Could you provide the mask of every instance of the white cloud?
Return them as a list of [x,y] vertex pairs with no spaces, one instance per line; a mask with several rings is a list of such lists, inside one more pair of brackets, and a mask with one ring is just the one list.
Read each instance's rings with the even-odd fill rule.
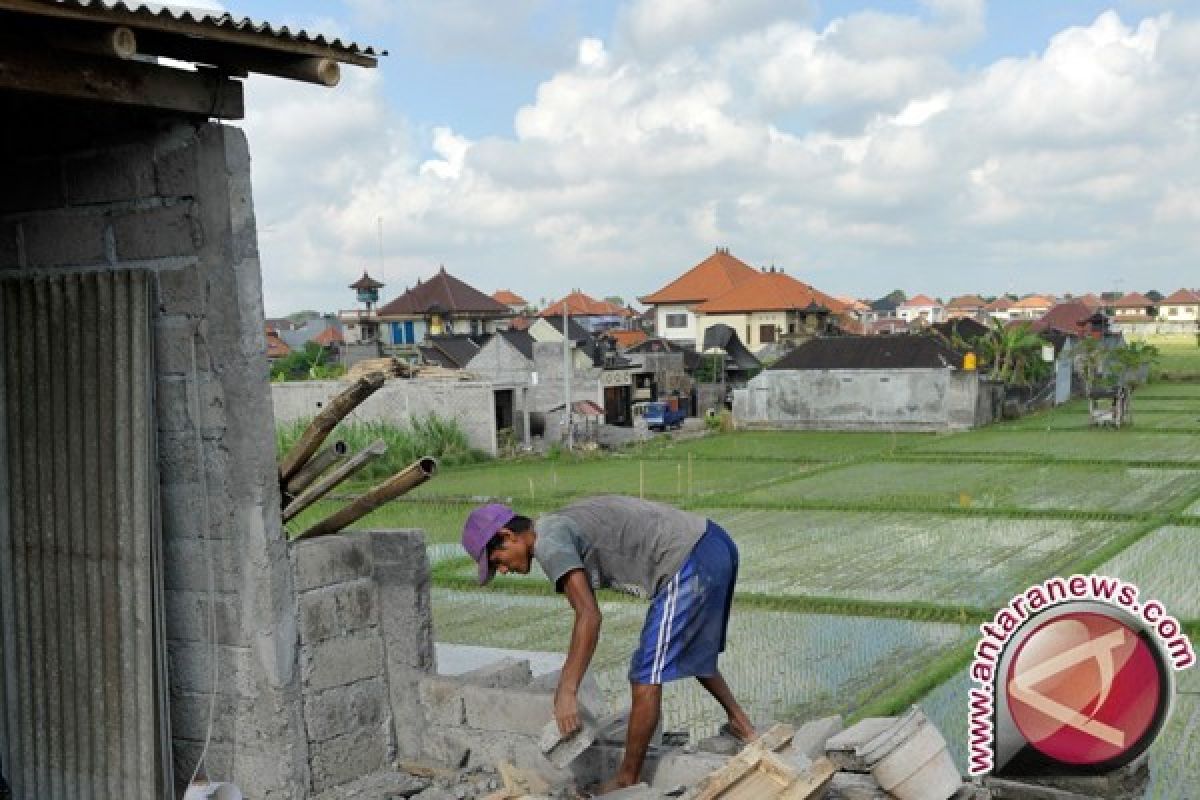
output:
[[[755,263],[771,263],[835,293],[876,294],[900,285],[942,294],[1030,287],[1076,291],[1107,288],[1117,275],[1129,286],[1196,283],[1187,254],[1200,242],[1200,91],[1194,79],[1200,24],[1164,14],[1131,24],[1111,13],[1057,34],[1039,54],[963,70],[949,56],[981,34],[982,6],[978,0],[930,0],[922,18],[875,13],[851,15],[818,30],[785,18],[773,4],[709,4],[700,12],[687,2],[632,5],[621,19],[630,40],[681,25],[693,32],[647,51],[578,39],[575,62],[543,81],[530,104],[514,111],[513,136],[467,139],[447,124],[417,129],[387,109],[378,73],[348,69],[343,86],[333,92],[260,81],[247,103],[270,310],[351,302],[343,286],[376,261],[379,218],[383,217],[387,294],[431,273],[439,263],[488,292],[504,284],[528,296],[559,295],[571,284],[596,294],[645,295],[721,244]],[[925,37],[917,49],[889,41],[904,36]]]

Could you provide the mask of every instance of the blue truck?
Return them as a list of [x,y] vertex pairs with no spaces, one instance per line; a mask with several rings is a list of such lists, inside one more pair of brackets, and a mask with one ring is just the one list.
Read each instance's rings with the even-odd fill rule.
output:
[[649,429],[669,430],[675,428],[681,428],[686,415],[682,410],[671,410],[667,402],[650,402],[645,405],[644,420]]

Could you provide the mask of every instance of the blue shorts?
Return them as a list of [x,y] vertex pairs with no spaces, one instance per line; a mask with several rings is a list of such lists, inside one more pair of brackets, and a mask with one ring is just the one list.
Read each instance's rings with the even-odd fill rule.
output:
[[725,650],[726,634],[739,563],[737,546],[722,528],[710,520],[704,533],[678,572],[652,599],[637,648],[632,657],[629,675],[630,682],[642,684],[657,684],[694,676],[704,677],[716,674],[718,655]]

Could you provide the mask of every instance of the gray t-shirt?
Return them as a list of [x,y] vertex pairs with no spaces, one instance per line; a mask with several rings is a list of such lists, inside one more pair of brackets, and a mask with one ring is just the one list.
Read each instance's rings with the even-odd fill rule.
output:
[[573,569],[586,569],[592,588],[610,588],[645,597],[653,596],[680,568],[705,531],[708,521],[702,517],[661,504],[622,496],[600,496],[575,502],[554,513],[543,515],[535,523],[536,539],[534,555],[542,569],[561,593],[560,579]]

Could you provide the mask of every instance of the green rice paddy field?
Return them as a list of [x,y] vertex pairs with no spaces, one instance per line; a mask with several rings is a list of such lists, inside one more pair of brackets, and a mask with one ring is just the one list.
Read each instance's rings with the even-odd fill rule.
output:
[[[721,522],[737,541],[743,559],[723,671],[757,717],[798,720],[835,712],[851,717],[895,713],[918,701],[942,729],[965,770],[966,664],[978,624],[1020,589],[1051,576],[1095,571],[1135,582],[1200,635],[1200,383],[1154,383],[1134,394],[1135,426],[1118,431],[1089,429],[1080,403],[974,432],[947,434],[764,432],[719,434],[685,441],[662,437],[637,449],[601,458],[500,462],[446,471],[403,501],[392,503],[359,523],[363,527],[424,528],[434,569],[435,630],[439,641],[529,650],[565,651],[570,631],[570,610],[540,576],[506,577],[485,590],[472,586],[473,568],[456,547],[462,521],[474,502],[500,497],[531,516],[588,493],[638,493],[687,507]],[[1152,750],[1152,799],[1192,797],[1200,781],[1200,669],[1178,674],[1175,713]],[[640,629],[644,605],[603,592],[604,627],[593,669],[614,703],[623,700],[628,656]],[[667,728],[708,736],[721,721],[719,710],[697,687],[686,682],[668,687],[665,706]],[[331,508],[327,502],[292,523],[294,531]]]

